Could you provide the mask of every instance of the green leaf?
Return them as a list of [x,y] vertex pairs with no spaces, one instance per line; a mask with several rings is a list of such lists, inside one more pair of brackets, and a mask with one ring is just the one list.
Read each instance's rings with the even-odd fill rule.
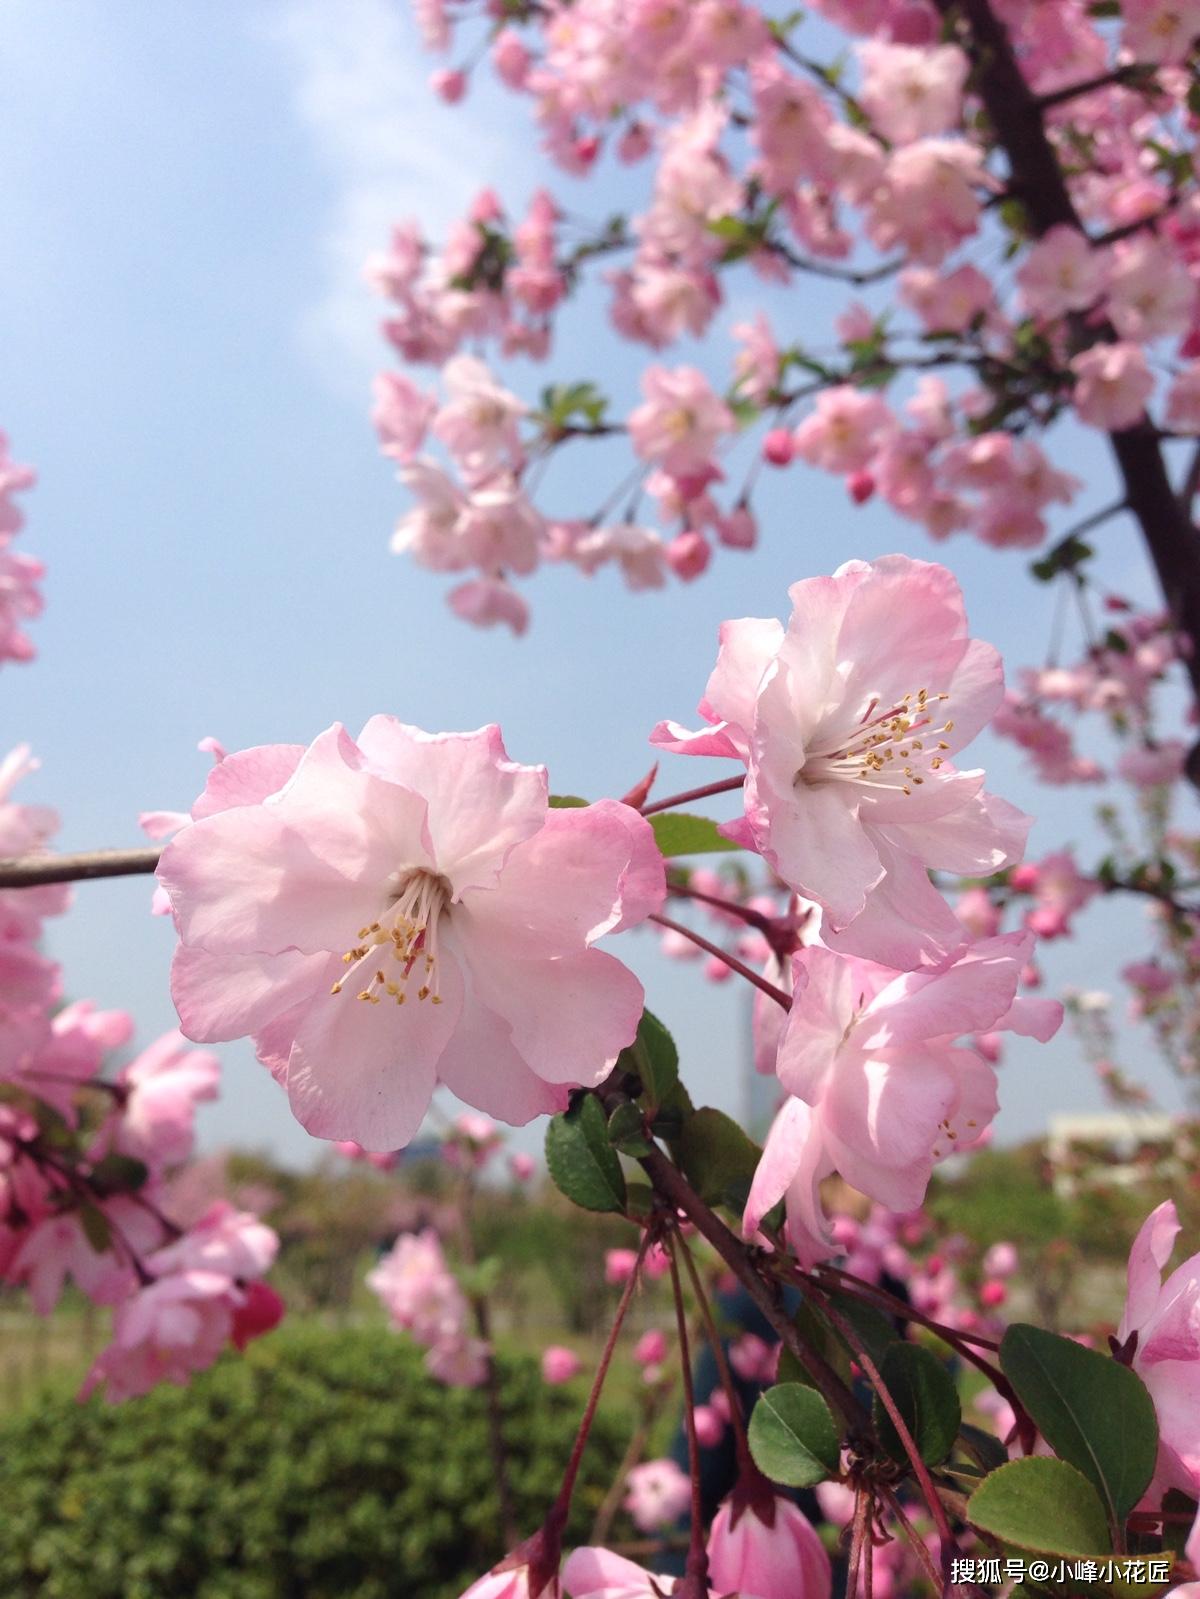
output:
[[110,1248],[112,1241],[111,1228],[105,1215],[97,1206],[85,1202],[80,1208],[79,1215],[84,1234],[93,1251],[102,1255]]
[[[808,1300],[802,1300],[791,1320],[803,1344],[817,1352],[844,1377],[849,1376],[849,1367],[842,1345],[836,1342],[834,1333],[829,1324]],[[813,1387],[813,1380],[805,1367],[787,1346],[783,1345],[780,1350],[776,1379],[782,1383],[799,1383]]]
[[717,824],[708,818],[681,812],[664,812],[648,818],[662,855],[667,858],[690,854],[734,851],[741,847],[722,836],[717,830]]
[[548,802],[550,808],[585,808],[590,802],[583,798],[572,795],[550,795]]
[[979,1529],[1021,1549],[1046,1554],[1095,1558],[1112,1550],[1105,1511],[1090,1482],[1068,1462],[1045,1457],[1030,1457],[1010,1462],[989,1475],[971,1497],[967,1509],[968,1520]]
[[1084,562],[1094,556],[1094,548],[1077,537],[1070,536],[1052,548],[1046,557],[1031,564],[1030,571],[1038,581],[1049,582],[1062,572],[1074,571]]
[[[949,1455],[961,1424],[961,1408],[954,1380],[944,1364],[930,1350],[912,1343],[894,1342],[889,1348],[880,1367],[880,1375],[912,1437],[922,1460],[928,1465],[937,1465]],[[896,1461],[908,1461],[908,1456],[897,1430],[876,1391],[873,1402],[873,1419],[880,1442]]]
[[776,1385],[760,1396],[749,1421],[748,1439],[751,1455],[761,1471],[774,1482],[791,1487],[812,1486],[835,1474],[839,1467],[840,1437],[827,1403],[814,1389],[795,1382]]
[[110,1153],[94,1165],[91,1172],[91,1181],[97,1191],[107,1194],[136,1191],[146,1184],[149,1176],[149,1169],[146,1164],[135,1158],[117,1153]]
[[645,1010],[640,1020],[634,1043],[621,1052],[618,1062],[619,1068],[636,1074],[641,1083],[643,1098],[648,1108],[653,1110],[664,1103],[679,1080],[678,1052],[670,1032],[652,1012]]
[[679,1140],[679,1161],[686,1175],[703,1199],[712,1204],[724,1204],[735,1210],[743,1209],[762,1151],[730,1117],[712,1107],[703,1107],[685,1120]]
[[1008,1461],[1007,1451],[1003,1443],[993,1435],[969,1423],[963,1423],[959,1431],[959,1445],[963,1452],[977,1463],[984,1473],[997,1469]]
[[1132,1370],[1105,1355],[1035,1326],[1014,1323],[1005,1334],[1000,1347],[1000,1365],[1027,1411],[1057,1456],[1079,1469],[1099,1491],[1115,1530],[1120,1528],[1151,1480],[1157,1455],[1158,1431],[1153,1403],[1143,1383]]
[[651,1146],[645,1132],[643,1111],[630,1101],[616,1107],[608,1121],[608,1136],[612,1145],[622,1153],[635,1158],[648,1154]]
[[555,1115],[547,1128],[545,1150],[548,1169],[552,1179],[563,1194],[581,1208],[603,1212],[623,1212],[626,1204],[626,1186],[619,1158],[609,1141],[607,1122],[599,1101],[593,1094],[584,1094],[566,1112]]

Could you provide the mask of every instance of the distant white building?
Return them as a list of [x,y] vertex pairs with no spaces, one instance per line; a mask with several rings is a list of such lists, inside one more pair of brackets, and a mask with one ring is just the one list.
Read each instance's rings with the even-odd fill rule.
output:
[[1049,1119],[1046,1147],[1053,1169],[1053,1188],[1060,1197],[1069,1198],[1082,1188],[1135,1185],[1150,1175],[1168,1179],[1185,1175],[1188,1148],[1186,1124],[1175,1115],[1142,1111],[1052,1115]]

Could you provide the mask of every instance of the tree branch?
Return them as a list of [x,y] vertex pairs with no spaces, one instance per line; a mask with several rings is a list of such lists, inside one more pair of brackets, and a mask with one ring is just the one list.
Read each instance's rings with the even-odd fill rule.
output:
[[0,889],[32,887],[39,885],[154,873],[162,851],[155,847],[136,849],[105,849],[72,854],[38,855],[0,859]]

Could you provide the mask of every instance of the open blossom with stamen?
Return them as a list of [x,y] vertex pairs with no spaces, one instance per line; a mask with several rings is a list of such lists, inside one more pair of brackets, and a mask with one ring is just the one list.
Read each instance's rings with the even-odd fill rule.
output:
[[951,573],[939,566],[892,555],[870,563],[848,562],[830,578],[809,579],[791,587],[793,613],[786,628],[776,620],[742,619],[722,624],[720,653],[699,710],[709,726],[693,734],[670,722],[656,727],[651,742],[679,753],[728,756],[746,763],[745,819],[722,830],[757,849],[790,888],[823,907],[822,937],[831,947],[903,968],[943,959],[964,943],[964,930],[928,878],[928,868],[984,877],[1019,859],[1030,819],[983,790],[983,772],[957,770],[952,758],[991,718],[1003,698],[1002,665],[993,647],[968,637],[961,593]]
[[856,1188],[897,1213],[918,1208],[935,1164],[978,1137],[997,1110],[995,1072],[977,1053],[956,1043],[964,1035],[1003,1029],[1047,1040],[1062,1022],[1058,1002],[1018,998],[1016,988],[1034,942],[1030,933],[984,939],[937,969],[903,973],[814,946],[793,956],[794,996],[778,1051],[776,1072],[789,1096],[771,1128],[742,1220],[748,1237],[756,1232],[764,1215],[786,1194],[789,1240],[806,1265],[835,1251],[818,1194],[819,1181],[836,1169]]
[[606,799],[584,808],[549,809],[545,769],[509,761],[496,726],[470,733],[433,735],[377,715],[355,740],[337,724],[308,747],[268,746],[231,755],[214,769],[188,825],[165,849],[157,872],[170,897],[181,941],[171,977],[184,1033],[199,1042],[252,1036],[260,1057],[286,1085],[295,1116],[315,1135],[383,1151],[403,1146],[416,1134],[439,1080],[470,1105],[514,1124],[564,1107],[571,1087],[598,1083],[634,1035],[642,1007],[642,986],[617,959],[590,946],[603,934],[634,924],[659,907],[665,890],[663,862],[648,823],[629,807]]

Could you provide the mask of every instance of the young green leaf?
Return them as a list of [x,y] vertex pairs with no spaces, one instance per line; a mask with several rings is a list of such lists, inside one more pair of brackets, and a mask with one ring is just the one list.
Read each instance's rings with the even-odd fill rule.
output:
[[839,1436],[827,1403],[814,1389],[795,1382],[776,1385],[761,1395],[751,1416],[748,1431],[749,1451],[760,1470],[774,1482],[791,1487],[810,1487],[836,1473],[839,1463]]
[[1080,1470],[1099,1492],[1114,1528],[1120,1528],[1151,1480],[1157,1455],[1158,1431],[1153,1403],[1143,1383],[1130,1368],[1068,1339],[1031,1325],[1013,1324],[1006,1332],[1000,1348],[1000,1365],[1027,1411],[1056,1454]]
[[[946,1366],[930,1350],[912,1343],[893,1342],[886,1352],[879,1373],[925,1464],[938,1465],[948,1457],[961,1425],[961,1407],[955,1383]],[[876,1391],[873,1401],[873,1420],[881,1443],[895,1461],[908,1461],[908,1454],[896,1428]]]
[[603,1212],[623,1212],[626,1204],[625,1180],[617,1153],[610,1143],[604,1111],[595,1095],[585,1094],[568,1111],[554,1116],[547,1129],[545,1147],[547,1166],[552,1179],[563,1194],[581,1208]]
[[1068,1462],[1045,1457],[1029,1457],[1008,1463],[989,1475],[974,1493],[967,1506],[967,1517],[975,1527],[1019,1548],[1048,1555],[1098,1558],[1112,1550],[1105,1510],[1090,1482]]
[[717,830],[717,824],[711,819],[683,812],[663,812],[648,818],[662,855],[666,858],[699,853],[727,852],[737,850],[740,846],[723,837]]

